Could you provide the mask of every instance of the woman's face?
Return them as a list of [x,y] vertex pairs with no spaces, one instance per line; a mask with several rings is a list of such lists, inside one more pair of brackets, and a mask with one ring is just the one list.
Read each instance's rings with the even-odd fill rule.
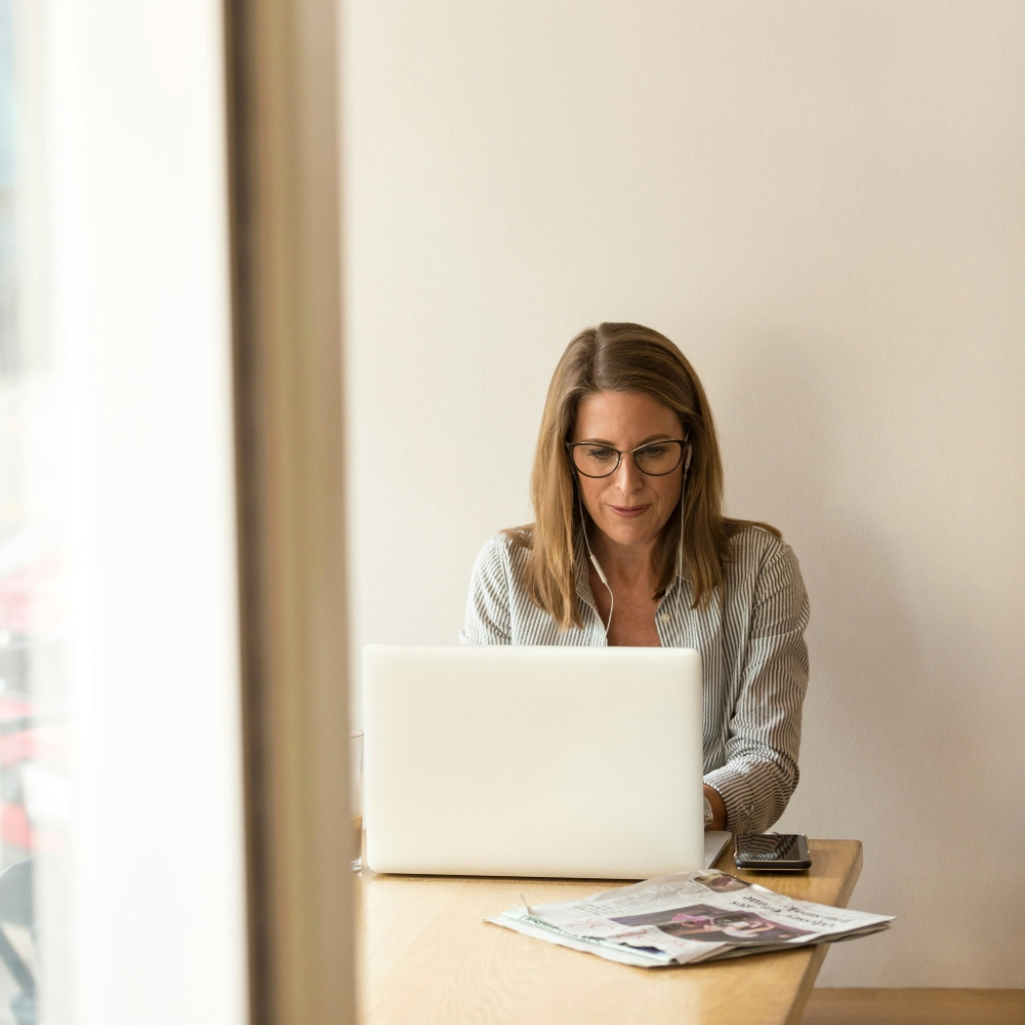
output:
[[[647,546],[655,541],[681,498],[683,464],[665,476],[652,476],[641,472],[630,454],[624,454],[613,474],[599,479],[577,474],[584,506],[598,528],[610,542],[625,546]],[[592,442],[628,453],[643,445],[667,439],[684,440],[684,433],[677,415],[669,408],[650,396],[635,392],[602,391],[588,396],[581,401],[572,438],[573,442]]]

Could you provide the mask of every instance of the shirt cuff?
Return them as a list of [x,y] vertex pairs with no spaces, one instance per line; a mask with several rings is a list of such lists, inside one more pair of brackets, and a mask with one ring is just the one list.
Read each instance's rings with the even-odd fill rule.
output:
[[717,791],[722,798],[726,811],[726,829],[735,835],[750,831],[749,824],[755,809],[755,803],[747,774],[736,771],[727,765],[712,771],[703,777],[704,783]]

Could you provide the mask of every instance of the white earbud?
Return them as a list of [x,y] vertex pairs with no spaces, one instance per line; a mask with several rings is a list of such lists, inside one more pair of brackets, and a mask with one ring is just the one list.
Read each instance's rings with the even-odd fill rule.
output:
[[686,449],[686,453],[683,465],[683,476],[681,488],[681,501],[685,501],[686,491],[686,486],[689,474],[689,468],[691,463],[692,453],[692,446],[688,443]]

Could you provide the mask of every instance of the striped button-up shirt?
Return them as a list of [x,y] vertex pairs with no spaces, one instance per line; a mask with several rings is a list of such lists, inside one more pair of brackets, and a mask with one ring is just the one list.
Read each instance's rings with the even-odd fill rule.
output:
[[[762,528],[748,527],[734,536],[723,589],[717,589],[709,605],[692,609],[693,588],[688,578],[678,575],[657,607],[654,620],[662,646],[694,648],[701,654],[703,673],[703,740],[705,781],[722,796],[727,812],[726,828],[735,833],[766,831],[780,816],[797,784],[802,704],[808,679],[808,657],[803,635],[809,616],[809,604],[796,557],[790,547]],[[584,626],[560,630],[554,619],[530,601],[522,579],[528,551],[502,533],[488,541],[475,562],[461,642],[472,644],[604,646],[608,641],[589,585],[586,558],[578,559],[577,589]]]

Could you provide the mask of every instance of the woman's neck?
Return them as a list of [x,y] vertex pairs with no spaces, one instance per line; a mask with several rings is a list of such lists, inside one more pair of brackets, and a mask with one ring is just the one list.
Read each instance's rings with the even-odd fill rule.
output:
[[644,545],[619,545],[612,541],[601,531],[594,530],[591,539],[591,547],[594,554],[607,578],[621,582],[627,589],[640,588],[653,591],[656,575],[653,562],[653,555],[657,540]]

